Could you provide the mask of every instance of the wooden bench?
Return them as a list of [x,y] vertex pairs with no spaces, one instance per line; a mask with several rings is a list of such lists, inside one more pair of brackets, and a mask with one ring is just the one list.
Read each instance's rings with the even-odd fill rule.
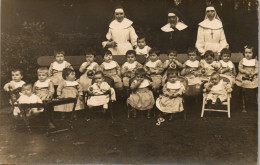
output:
[[[84,61],[85,63],[85,56],[65,56],[65,60],[69,62],[70,62],[74,69],[79,69],[79,68]],[[49,67],[51,63],[55,60],[53,56],[42,56],[37,59],[38,66],[45,66]],[[239,63],[239,61],[243,58],[243,54],[241,53],[232,53],[231,56],[231,61],[234,63]],[[113,60],[117,61],[119,65],[122,65],[125,61],[126,63],[126,56],[124,55],[116,55],[118,56],[113,56]],[[177,57],[178,60],[183,63],[187,60],[188,60],[188,55],[186,54],[178,54]],[[137,55],[137,57],[136,57],[138,62],[143,63],[145,62],[145,57],[141,55]],[[100,65],[103,61],[103,60],[102,56],[99,55],[97,56],[95,61]],[[167,58],[167,54],[161,54],[159,58],[164,62]]]

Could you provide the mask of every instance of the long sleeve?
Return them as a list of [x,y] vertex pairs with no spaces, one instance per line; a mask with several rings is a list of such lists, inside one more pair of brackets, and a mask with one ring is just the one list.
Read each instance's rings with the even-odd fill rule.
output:
[[100,71],[104,72],[104,65],[102,63],[99,68]]
[[54,85],[52,81],[50,81],[49,84],[48,88],[49,92],[48,96],[49,94],[49,96],[53,96],[54,92],[55,92],[54,87]]
[[62,89],[64,88],[65,84],[65,82],[64,81],[60,82],[60,83],[57,88],[57,96],[60,96],[62,93]]
[[103,48],[105,48],[108,42],[112,40],[112,32],[111,28],[109,28],[108,33],[107,32],[106,37],[108,41],[103,41],[102,44]]
[[164,71],[163,67],[163,63],[160,61],[159,61],[156,66],[157,73],[160,74]]
[[85,62],[83,63],[82,64],[79,69],[80,72],[83,73],[86,71],[86,67],[89,65]]
[[240,73],[245,74],[246,72],[245,68],[244,70],[243,67],[243,63],[242,65],[243,60],[242,59],[239,63],[238,69]]
[[80,83],[77,87],[79,96],[82,96],[83,94],[83,88]]
[[49,69],[48,75],[51,76],[53,75],[53,63],[51,63]]
[[124,65],[123,65],[121,69],[121,73],[123,77],[124,75],[128,70],[128,67]]
[[70,68],[70,69],[74,70],[74,69],[69,62],[66,62],[65,67],[66,68]]
[[116,67],[117,73],[120,77],[121,75],[121,68],[117,62],[116,63]]
[[195,45],[199,52],[203,55],[204,55],[205,51],[204,47],[205,49],[205,43],[203,35],[203,27],[200,26],[198,27],[197,40]]
[[143,65],[138,62],[137,61],[136,68],[136,69],[143,68]]
[[36,81],[33,86],[33,93],[36,93]]
[[228,44],[226,40],[225,34],[223,28],[221,30],[220,36],[221,34],[220,38],[220,42],[219,40],[220,46],[218,52],[219,54],[223,48],[228,48],[229,45]]
[[163,63],[162,67],[163,65],[163,69],[167,69],[169,65],[169,60],[167,60]]
[[10,89],[9,88],[11,85],[10,81],[8,84],[7,82],[4,86],[4,90],[6,91],[9,91]]
[[99,67],[99,65],[97,63],[93,68],[94,73],[100,70]]
[[129,28],[130,34],[130,38],[132,46],[136,46],[137,44],[137,39],[138,37],[136,33],[134,28],[132,26]]

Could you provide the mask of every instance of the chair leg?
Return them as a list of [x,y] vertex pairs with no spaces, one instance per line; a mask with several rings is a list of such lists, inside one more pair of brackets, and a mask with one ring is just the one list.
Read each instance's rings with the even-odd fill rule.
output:
[[27,128],[30,134],[31,133],[32,133],[28,119],[26,115],[26,110],[25,109],[21,109],[21,110],[23,113],[23,118]]
[[228,98],[228,106],[227,104],[228,112],[228,118],[230,118],[230,98]]
[[77,98],[75,102],[74,102],[72,111],[69,123],[69,128],[72,130],[74,128],[73,123],[75,113],[75,109],[77,102]]
[[205,98],[203,96],[203,103],[202,108],[201,117],[205,116],[204,115],[205,107]]
[[242,112],[246,112],[245,103],[245,92],[242,88],[241,92],[242,102]]

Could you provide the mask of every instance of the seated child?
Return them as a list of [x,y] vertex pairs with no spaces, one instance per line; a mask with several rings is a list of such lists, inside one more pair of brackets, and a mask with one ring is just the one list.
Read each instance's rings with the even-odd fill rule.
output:
[[148,61],[149,51],[152,49],[146,44],[146,40],[145,36],[142,35],[138,37],[137,40],[137,48],[135,50],[137,55],[144,55],[146,59],[146,61]]
[[[82,74],[83,73],[79,79],[79,83],[80,83],[83,89],[83,91],[87,91],[90,85],[91,85],[92,80],[93,79],[88,77],[90,76],[91,76],[90,72],[88,71],[92,71],[92,75],[95,75],[93,74],[98,71],[99,67],[99,66],[95,61],[94,63],[96,53],[94,51],[90,50],[88,50],[88,52],[87,50],[85,54],[86,56],[86,62],[85,62],[80,66],[79,70]],[[88,75],[89,73],[89,76]]]
[[231,81],[233,85],[235,82],[236,70],[234,64],[230,60],[231,56],[231,52],[226,48],[225,48],[220,52],[221,60],[219,62],[221,67],[219,71],[219,73],[223,75],[223,76],[227,76],[227,79],[228,77]]
[[121,72],[123,79],[123,84],[124,88],[128,88],[129,86],[129,80],[135,76],[135,73],[136,69],[144,67],[140,64],[140,63],[136,61],[136,52],[133,50],[128,50],[126,53],[127,62],[125,62],[122,66]]
[[148,76],[150,76],[152,80],[152,86],[153,90],[155,93],[159,93],[159,88],[161,87],[162,81],[162,77],[161,75],[163,71],[163,65],[160,59],[159,58],[159,51],[155,49],[151,49],[149,56],[149,61],[146,63],[144,68]]
[[167,72],[169,69],[173,69],[179,72],[183,67],[183,64],[177,60],[177,51],[172,49],[171,49],[169,50],[168,51],[168,58],[163,64],[163,69],[166,70],[163,76],[162,84],[164,85],[167,78]]
[[57,87],[63,79],[62,76],[62,72],[64,68],[69,68],[73,69],[71,65],[71,64],[64,60],[65,58],[65,52],[63,51],[55,51],[54,53],[55,61],[52,63],[51,64],[49,68],[49,76],[50,76],[55,88],[55,91]]
[[165,120],[163,116],[165,114],[170,114],[170,116],[169,120],[172,120],[173,115],[172,114],[174,113],[181,112],[184,110],[183,105],[183,97],[182,97],[185,90],[185,88],[183,84],[178,80],[178,73],[176,70],[170,69],[167,74],[167,80],[168,80],[164,86],[163,87],[163,94],[159,96],[159,97],[156,101],[156,105],[157,107],[162,113],[159,114],[156,125],[160,125],[162,121],[163,123]]
[[37,70],[38,80],[39,81],[36,81],[33,87],[33,91],[36,95],[40,97],[41,100],[48,100],[52,98],[54,93],[54,86],[51,80],[48,76],[48,68],[44,67],[42,67]]
[[[7,92],[11,92],[11,97],[10,104],[13,105],[14,105],[14,104],[20,96],[21,87],[26,83],[22,80],[23,76],[22,70],[18,69],[14,69],[11,71],[12,77],[12,81],[11,81],[4,85],[4,90]],[[14,107],[13,111],[13,115],[17,117],[20,112],[20,111],[18,107]]]
[[205,81],[208,81],[212,73],[217,72],[220,68],[220,63],[214,60],[215,56],[213,51],[209,50],[207,50],[204,55],[205,59],[203,59],[201,60],[199,65],[200,65],[202,77],[200,78]]
[[135,75],[132,82],[131,81],[130,87],[132,91],[132,92],[127,100],[127,105],[130,105],[132,109],[133,107],[134,116],[132,117],[136,117],[136,110],[148,110],[147,117],[148,118],[150,118],[150,112],[151,110],[154,106],[154,98],[153,93],[149,88],[151,85],[152,84],[150,78],[146,77],[146,73],[144,69],[142,68],[140,68],[136,70]]
[[[63,68],[62,75],[63,79],[58,86],[57,91],[57,96],[59,99],[62,98],[74,98],[78,97],[77,103],[75,109],[76,110],[78,110],[83,109],[83,105],[82,100],[83,90],[80,84],[76,81],[75,80],[75,72],[73,69],[69,68],[65,68],[64,70]],[[73,109],[73,103],[69,103],[69,104],[54,106],[54,111],[62,112],[71,112]],[[65,114],[63,113],[62,114],[62,118],[65,118]],[[74,116],[75,118],[77,117],[75,116]]]
[[[22,93],[18,100],[16,101],[20,104],[29,104],[42,103],[42,101],[39,96],[38,96],[34,94],[33,93],[32,84],[27,83],[22,86]],[[44,109],[42,108],[32,108],[26,113],[26,117],[27,115],[28,117],[32,115],[37,114],[41,112],[43,112]]]
[[90,94],[90,97],[88,97],[87,104],[88,107],[91,108],[95,106],[99,106],[103,105],[103,109],[105,113],[106,112],[108,108],[108,103],[110,99],[109,94],[110,92],[111,96],[111,100],[112,102],[116,101],[115,91],[114,90],[104,79],[104,75],[101,71],[97,71],[94,75],[94,84],[91,85],[88,89],[88,94]]
[[232,91],[231,84],[228,83],[223,81],[220,77],[219,73],[216,72],[212,74],[209,82],[205,83],[204,87],[205,87],[204,91],[207,92],[208,92],[206,99],[207,100],[207,104],[216,104],[216,106],[223,104],[221,103],[227,100],[227,92],[231,92]]

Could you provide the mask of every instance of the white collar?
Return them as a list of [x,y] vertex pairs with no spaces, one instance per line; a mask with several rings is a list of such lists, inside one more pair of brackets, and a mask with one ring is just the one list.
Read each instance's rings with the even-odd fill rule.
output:
[[[165,32],[170,32],[174,31],[173,27],[172,29],[170,23],[167,24],[160,29]],[[176,29],[178,29],[180,31],[186,29],[188,26],[185,24],[181,22],[178,22],[176,25]]]
[[149,86],[150,84],[148,80],[146,79],[144,79],[141,83],[138,88],[144,88]]
[[125,29],[130,27],[133,23],[132,21],[126,18],[125,18],[121,21],[123,22],[119,22],[116,20],[114,20],[110,23],[109,28],[114,29]]
[[255,66],[256,64],[255,65],[256,61],[255,59],[251,59],[249,60],[245,58],[243,58],[243,60],[242,64],[246,66]]
[[104,62],[103,61],[104,68],[107,69],[113,69],[117,67],[117,63],[116,62],[112,60],[113,61],[108,62],[110,63]]
[[222,22],[220,20],[216,19],[213,19],[211,22],[209,19],[205,19],[205,20],[199,23],[199,26],[206,28],[213,29],[214,30],[223,28]]
[[199,67],[199,61],[197,60],[194,61],[188,60],[187,59],[186,64],[187,66],[192,67]]
[[222,60],[218,61],[221,63],[222,67],[226,67],[233,68],[233,63],[230,61],[226,62]]
[[180,81],[177,81],[174,83],[167,82],[167,88],[170,89],[180,89],[181,88],[181,84]]
[[78,85],[78,82],[76,81],[69,81],[65,80],[66,84],[66,86],[74,86]]

